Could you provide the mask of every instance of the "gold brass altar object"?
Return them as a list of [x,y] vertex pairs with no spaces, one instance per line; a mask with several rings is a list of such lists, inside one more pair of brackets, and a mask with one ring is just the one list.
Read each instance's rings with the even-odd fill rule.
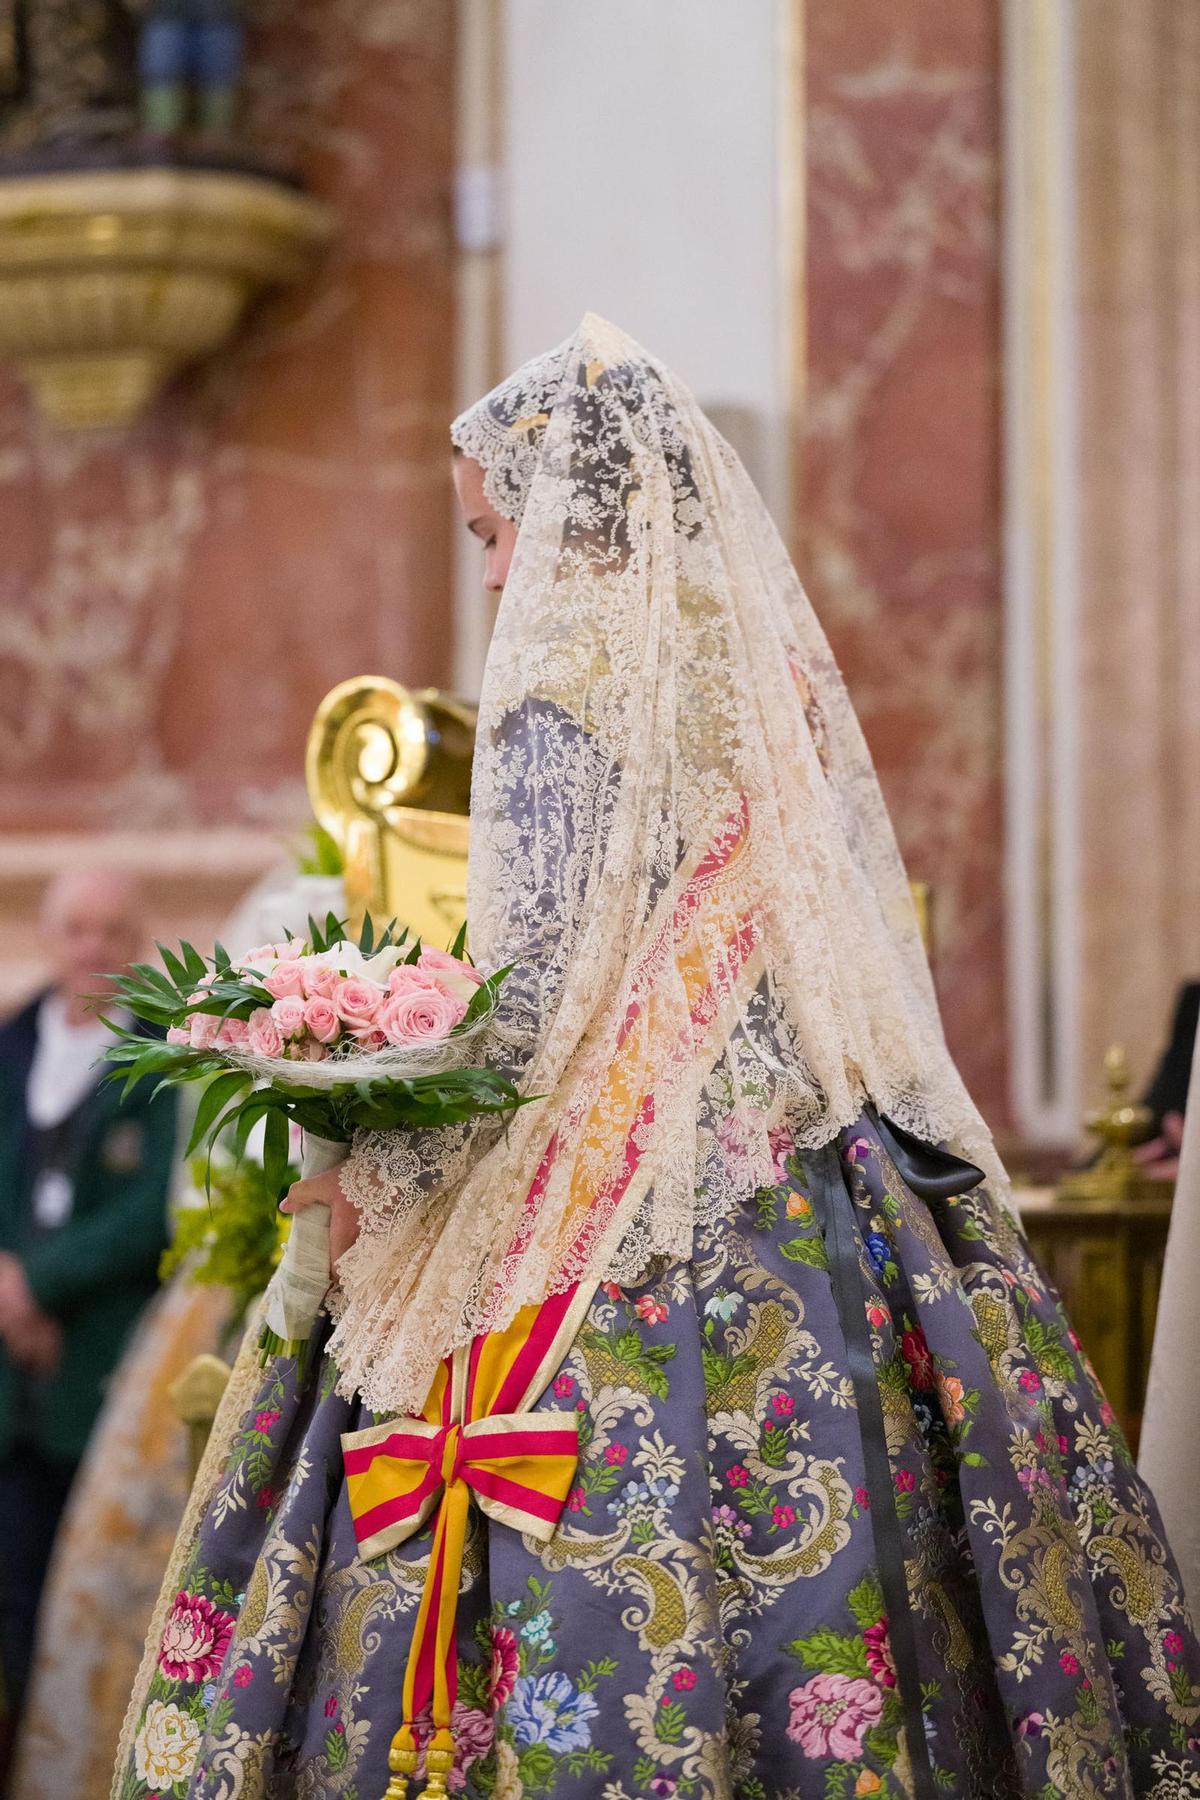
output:
[[1146,1176],[1132,1155],[1136,1146],[1151,1137],[1154,1117],[1148,1108],[1130,1099],[1131,1076],[1124,1047],[1114,1043],[1104,1058],[1104,1074],[1108,1095],[1106,1104],[1088,1113],[1083,1122],[1088,1133],[1099,1142],[1101,1152],[1091,1167],[1064,1175],[1059,1189],[1063,1197],[1078,1200],[1128,1200],[1163,1192],[1163,1183]]
[[297,280],[332,233],[331,210],[280,179],[261,174],[165,166],[0,176],[0,357],[16,363],[48,420],[67,428],[125,426],[145,411],[166,383],[184,366],[214,353],[232,336],[249,302],[268,287]]
[[333,689],[319,707],[309,735],[306,762],[308,791],[315,815],[342,850],[347,902],[354,927],[367,910],[384,923],[393,917],[439,947],[453,939],[465,917],[469,790],[477,709],[437,689],[412,691],[387,678],[370,676],[346,681]]

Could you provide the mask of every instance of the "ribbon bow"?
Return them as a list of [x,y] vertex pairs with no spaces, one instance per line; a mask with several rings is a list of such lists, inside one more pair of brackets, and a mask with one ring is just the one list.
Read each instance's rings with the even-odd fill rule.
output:
[[388,1754],[392,1777],[384,1800],[403,1800],[419,1757],[412,1724],[424,1707],[431,1706],[434,1734],[427,1748],[426,1800],[444,1795],[455,1752],[451,1723],[457,1691],[456,1614],[468,1514],[472,1495],[486,1515],[545,1541],[553,1535],[573,1483],[579,1455],[577,1413],[530,1411],[556,1372],[591,1301],[592,1288],[575,1287],[521,1311],[505,1331],[485,1333],[443,1361],[420,1416],[396,1419],[342,1437],[348,1497],[361,1561],[378,1557],[415,1534],[437,1509],[430,1558],[405,1672],[402,1722]]
[[415,1533],[428,1519],[444,1493],[462,1482],[488,1516],[545,1541],[551,1537],[567,1501],[578,1461],[578,1416],[571,1413],[525,1411],[484,1417],[467,1423],[434,1424],[422,1418],[407,1417],[363,1433],[346,1434],[344,1455],[349,1499],[360,1558],[367,1561],[385,1553]]

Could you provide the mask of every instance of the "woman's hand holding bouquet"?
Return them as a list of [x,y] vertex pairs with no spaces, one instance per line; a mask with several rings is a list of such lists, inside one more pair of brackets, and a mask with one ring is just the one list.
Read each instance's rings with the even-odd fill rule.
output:
[[[463,956],[463,934],[449,953],[389,927],[378,938],[369,916],[356,942],[347,937],[344,922],[330,914],[322,927],[310,918],[308,936],[261,947],[235,963],[218,943],[209,959],[184,942],[176,955],[159,945],[162,968],[140,963],[112,983],[116,1000],[136,1018],[165,1032],[165,1040],[112,1024],[116,1039],[106,1055],[129,1085],[150,1075],[165,1083],[205,1080],[187,1154],[229,1135],[239,1150],[254,1124],[263,1121],[265,1178],[277,1193],[287,1177],[289,1121],[305,1132],[304,1176],[291,1208],[296,1216],[286,1252],[268,1291],[262,1341],[265,1352],[302,1355],[331,1280],[330,1207],[341,1199],[333,1180],[320,1184],[346,1155],[355,1130],[419,1129],[513,1110],[523,1102],[507,1075],[467,1060],[493,1013],[507,969],[485,978]],[[339,1218],[338,1254],[352,1236],[350,1220]]]

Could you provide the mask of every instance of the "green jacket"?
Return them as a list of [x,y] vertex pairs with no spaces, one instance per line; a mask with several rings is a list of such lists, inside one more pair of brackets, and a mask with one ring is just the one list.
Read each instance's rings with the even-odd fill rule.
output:
[[152,1100],[145,1082],[124,1101],[118,1083],[100,1081],[83,1102],[72,1127],[73,1203],[69,1218],[51,1230],[37,1228],[32,1213],[33,1162],[24,1096],[35,1046],[38,998],[0,1029],[0,1248],[20,1257],[34,1296],[64,1327],[64,1353],[54,1376],[36,1380],[14,1364],[0,1345],[0,1456],[18,1441],[31,1442],[49,1456],[72,1461],[82,1454],[114,1371],[137,1317],[156,1289],[159,1258],[167,1240],[167,1201],[175,1139],[175,1101],[166,1093]]

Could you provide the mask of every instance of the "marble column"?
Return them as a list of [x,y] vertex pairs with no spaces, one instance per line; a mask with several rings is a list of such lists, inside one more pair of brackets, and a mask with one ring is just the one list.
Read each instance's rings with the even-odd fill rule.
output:
[[807,123],[806,372],[797,510],[799,565],[840,660],[871,746],[911,874],[935,888],[936,971],[951,1049],[991,1122],[1003,1125],[1007,1109],[1003,934],[1000,531],[999,0],[856,0],[855,6],[808,5],[802,74]]
[[1173,991],[1183,977],[1200,975],[1200,14],[1193,0],[1088,0],[1076,8],[1078,156],[1078,263],[1081,519],[1080,649],[1082,1006],[1081,1056],[1084,1073],[1096,1070],[1108,1041],[1126,1041],[1139,1076],[1148,1070],[1166,1025]]

